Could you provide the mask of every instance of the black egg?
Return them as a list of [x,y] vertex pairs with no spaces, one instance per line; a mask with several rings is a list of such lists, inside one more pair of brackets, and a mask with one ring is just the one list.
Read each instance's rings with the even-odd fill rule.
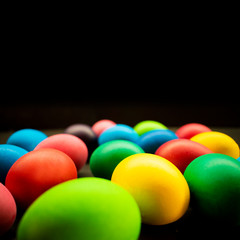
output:
[[89,125],[85,124],[80,124],[80,123],[78,124],[74,124],[67,127],[64,131],[64,133],[71,134],[78,137],[82,140],[84,141],[87,146],[89,153],[89,157],[94,150],[95,150],[98,145],[97,138],[98,140],[97,136]]

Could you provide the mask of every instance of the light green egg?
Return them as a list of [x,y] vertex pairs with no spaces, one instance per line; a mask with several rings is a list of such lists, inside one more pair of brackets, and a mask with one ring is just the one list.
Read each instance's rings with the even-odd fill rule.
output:
[[168,129],[165,125],[157,121],[149,120],[144,120],[146,121],[142,121],[135,125],[133,128],[138,134],[140,136],[149,131],[159,129]]
[[141,219],[139,209],[133,197],[124,189],[108,180],[90,177],[72,180],[58,185],[52,188],[39,197],[28,209],[21,220],[18,228],[17,235],[17,240],[107,240],[111,239],[118,240],[137,240],[139,236],[141,227]]

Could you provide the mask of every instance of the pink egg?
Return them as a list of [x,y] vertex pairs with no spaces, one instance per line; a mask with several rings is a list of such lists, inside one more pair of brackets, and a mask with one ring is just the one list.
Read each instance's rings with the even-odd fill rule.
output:
[[196,135],[197,134],[204,132],[208,132],[212,130],[211,129],[204,125],[199,123],[189,123],[182,126],[175,132],[178,137],[180,138],[189,139]]
[[92,127],[92,129],[98,137],[99,137],[102,132],[111,127],[116,125],[116,123],[112,121],[107,119],[102,119],[104,120],[100,120],[95,123]]
[[15,220],[16,216],[17,208],[16,210],[16,205],[15,201],[13,197],[9,191],[4,185],[0,183],[0,235],[8,231],[12,226]]
[[82,140],[75,136],[70,134],[56,134],[47,138],[41,142],[36,146],[35,150],[43,148],[51,148],[56,149],[63,152],[69,156],[74,162],[78,171],[79,170],[85,165],[88,157],[88,150],[86,145]]

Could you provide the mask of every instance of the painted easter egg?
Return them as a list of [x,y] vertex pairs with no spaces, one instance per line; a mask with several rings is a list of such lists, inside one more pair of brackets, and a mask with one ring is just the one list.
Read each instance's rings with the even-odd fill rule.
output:
[[143,135],[143,134],[152,130],[161,129],[169,129],[166,126],[161,123],[157,121],[149,120],[144,120],[146,121],[142,121],[137,124],[133,127],[136,132],[137,132],[139,136]]
[[139,137],[135,130],[131,127],[127,125],[123,124],[116,124],[116,125],[106,130],[100,135],[98,139],[99,145],[100,145],[106,142],[114,140],[125,140],[137,143]]
[[213,153],[212,151],[203,145],[199,143],[186,139],[177,139],[166,142],[162,145],[156,150],[155,154],[161,156],[165,158],[171,162],[183,173],[188,165],[189,165],[191,161],[200,156],[206,154]]
[[239,156],[239,147],[237,143],[231,137],[226,134],[220,132],[212,131],[210,132],[206,132],[198,134],[191,138],[192,141],[197,142],[205,146],[211,150],[215,153],[219,153],[223,154],[228,155],[234,158],[238,158]]
[[47,135],[44,133],[38,130],[34,129],[22,129],[15,132],[8,138],[7,143],[8,144],[15,145],[20,147],[28,151],[32,151],[41,141],[47,138]]
[[94,151],[98,144],[97,137],[97,136],[90,125],[86,124],[78,123],[77,124],[73,124],[67,127],[64,131],[64,133],[73,135],[81,139],[86,145],[90,154]]
[[182,217],[188,208],[190,198],[190,194],[187,182],[177,167],[167,160],[157,155],[145,153],[141,153],[130,156],[121,161],[114,170],[111,181],[118,184],[127,190],[135,199],[140,209],[143,223],[154,225],[164,225],[175,221]]
[[213,153],[200,156],[191,162],[185,170],[184,175],[188,183],[191,193],[191,198],[192,208],[201,215],[214,222],[220,222],[229,225],[240,225],[240,210],[239,206],[240,198],[240,162],[233,158],[223,154]]
[[16,216],[17,209],[16,208],[16,204],[14,199],[12,195],[9,191],[4,185],[0,183],[0,236],[4,233],[8,231],[12,226],[15,220]]
[[45,148],[51,148],[56,149],[63,152],[69,156],[73,161],[74,162],[77,169],[78,170],[80,170],[85,164],[87,160],[88,156],[88,150],[86,145],[82,140],[75,136],[70,134],[55,134],[45,139],[36,146],[35,150]]
[[131,155],[139,153],[144,153],[144,151],[136,144],[132,142],[124,140],[113,140],[115,141],[110,141],[103,144],[98,147],[93,153],[90,159],[90,168],[94,176],[99,177],[110,179],[115,168],[122,160]]
[[140,232],[141,222],[140,211],[134,199],[126,190],[106,179],[94,178],[82,178],[80,179],[72,180],[58,185],[52,188],[39,197],[29,208],[24,215],[20,223],[17,233],[17,240],[67,240],[75,240],[79,239],[90,240],[96,239],[101,240],[107,240],[111,239],[118,240],[137,240]]
[[25,154],[29,152],[26,150],[17,146],[12,145],[8,144],[1,144],[0,147],[0,182],[5,183],[5,179],[8,172],[12,165],[21,157]]
[[152,130],[140,136],[139,140],[138,141],[138,145],[147,153],[155,153],[156,150],[164,143],[174,139],[179,139],[173,131],[164,129],[165,130]]
[[204,132],[208,132],[212,130],[204,124],[196,123],[189,123],[182,126],[176,130],[176,135],[180,138],[189,139],[198,134]]
[[13,164],[8,173],[6,179],[5,184],[13,196],[18,206],[22,208],[26,208],[38,197],[44,192],[50,188],[62,182],[72,179],[77,178],[77,170],[74,163],[71,158],[64,153],[58,150],[47,148],[31,151],[20,158]]
[[97,136],[98,137],[100,136],[102,132],[111,127],[115,126],[117,124],[113,121],[108,119],[103,119],[101,120],[100,120],[96,122],[92,125],[92,129],[95,133]]

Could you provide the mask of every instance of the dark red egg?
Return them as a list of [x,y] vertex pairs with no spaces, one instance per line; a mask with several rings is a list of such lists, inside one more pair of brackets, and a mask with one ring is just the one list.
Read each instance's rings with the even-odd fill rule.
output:
[[171,162],[183,173],[188,165],[196,158],[202,155],[206,154],[213,153],[212,151],[203,145],[193,141],[186,139],[177,139],[166,142],[162,145],[156,150],[155,154],[165,158]]

